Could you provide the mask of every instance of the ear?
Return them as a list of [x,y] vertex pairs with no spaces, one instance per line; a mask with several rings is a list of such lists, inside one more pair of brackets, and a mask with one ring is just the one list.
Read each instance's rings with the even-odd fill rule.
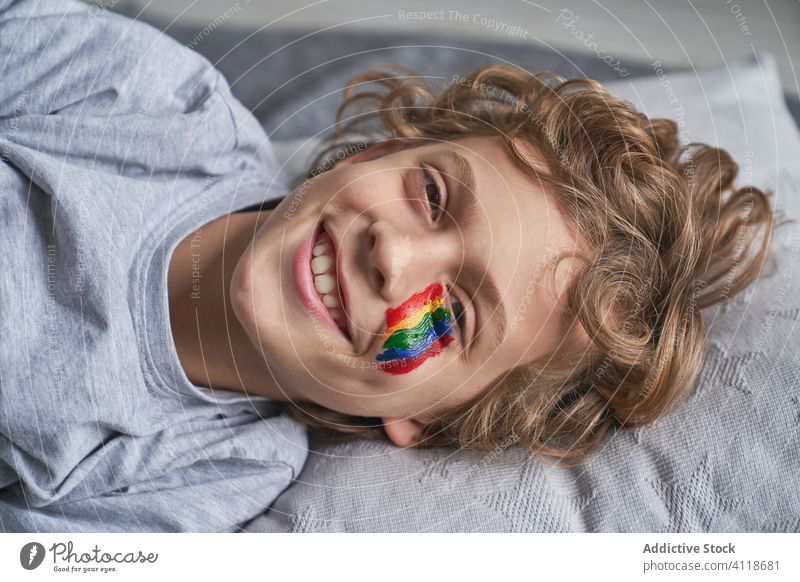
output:
[[421,440],[421,431],[422,425],[417,421],[409,418],[387,417],[382,418],[385,431],[391,441],[398,446],[403,447],[412,447],[417,445]]
[[378,158],[393,152],[401,148],[401,143],[396,138],[391,138],[386,140],[374,143],[370,145],[365,149],[346,157],[336,164],[343,164],[363,162]]

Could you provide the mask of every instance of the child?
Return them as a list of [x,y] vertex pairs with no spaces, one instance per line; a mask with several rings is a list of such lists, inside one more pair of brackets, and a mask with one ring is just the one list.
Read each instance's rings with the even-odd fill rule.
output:
[[[368,114],[343,125],[307,180],[289,192],[267,136],[208,62],[149,27],[75,3],[21,1],[0,12],[0,58],[5,65],[0,93],[4,249],[9,265],[2,278],[2,370],[0,449],[0,514],[4,530],[234,531],[267,507],[303,466],[306,443],[302,425],[279,412],[283,401],[297,418],[327,433],[387,438],[399,446],[442,445],[501,449],[517,442],[550,459],[580,460],[612,426],[639,426],[663,414],[690,391],[705,345],[701,309],[736,294],[758,275],[773,222],[766,195],[754,187],[730,191],[737,168],[725,151],[699,146],[680,151],[674,122],[647,119],[594,83],[494,66],[457,79],[438,95],[413,78],[371,71],[350,82],[346,107],[368,101],[352,89],[374,80],[388,88]],[[377,131],[364,142],[345,143],[352,131]],[[750,245],[760,225],[767,227],[760,246]]]
[[[548,460],[570,465],[580,461],[611,428],[643,426],[671,410],[690,393],[703,361],[706,330],[701,310],[736,295],[757,277],[768,252],[774,219],[766,193],[752,186],[733,187],[738,167],[726,151],[697,143],[679,147],[675,121],[648,118],[595,82],[495,65],[458,77],[439,93],[410,71],[368,71],[349,82],[330,149],[318,157],[319,168],[272,212],[241,257],[230,282],[232,306],[253,346],[258,346],[273,379],[252,389],[290,403],[293,414],[323,434],[388,438],[399,446],[436,445],[496,449],[519,443]],[[432,326],[440,297],[445,325]],[[402,333],[426,336],[417,350]],[[357,131],[389,138],[348,140]]]

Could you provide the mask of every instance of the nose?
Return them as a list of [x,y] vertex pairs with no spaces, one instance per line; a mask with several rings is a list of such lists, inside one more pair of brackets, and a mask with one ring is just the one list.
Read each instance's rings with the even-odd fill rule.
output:
[[369,259],[371,274],[370,278],[375,290],[390,304],[398,304],[423,287],[442,278],[454,266],[458,266],[458,254],[454,246],[443,233],[423,232],[400,232],[389,221],[375,221],[368,230],[370,248]]

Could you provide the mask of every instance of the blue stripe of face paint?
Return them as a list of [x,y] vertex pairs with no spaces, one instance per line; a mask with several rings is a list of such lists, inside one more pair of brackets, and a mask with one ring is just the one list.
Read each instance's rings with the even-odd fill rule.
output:
[[422,354],[431,347],[433,343],[443,335],[451,333],[452,327],[448,320],[439,320],[434,322],[433,328],[427,334],[424,340],[406,349],[398,348],[389,348],[375,358],[379,361],[385,361],[413,357],[417,357]]

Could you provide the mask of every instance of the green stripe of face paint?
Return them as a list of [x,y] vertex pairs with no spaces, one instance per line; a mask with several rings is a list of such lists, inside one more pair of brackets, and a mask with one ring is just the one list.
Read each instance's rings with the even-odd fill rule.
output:
[[449,312],[445,307],[440,307],[432,312],[426,313],[417,325],[412,328],[396,331],[387,339],[383,346],[385,348],[393,348],[406,349],[416,344],[425,340],[429,335],[431,330],[436,322],[449,319],[451,317]]

